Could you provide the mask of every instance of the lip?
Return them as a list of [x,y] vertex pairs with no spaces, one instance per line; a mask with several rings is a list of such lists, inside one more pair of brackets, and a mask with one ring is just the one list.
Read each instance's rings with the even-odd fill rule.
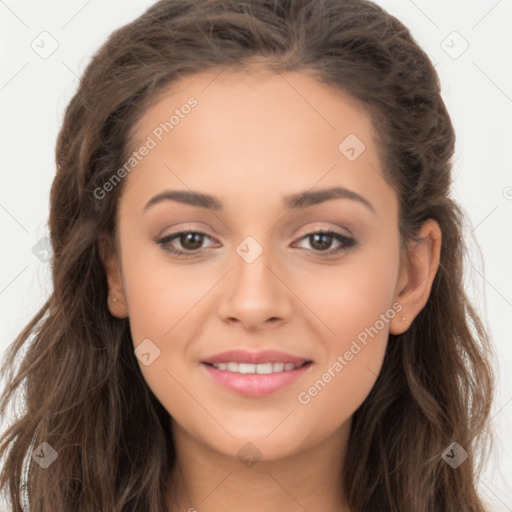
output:
[[314,364],[310,361],[298,368],[269,374],[245,374],[217,369],[207,363],[202,362],[201,366],[206,369],[212,379],[221,386],[237,394],[248,397],[260,397],[269,395],[278,391],[292,384],[302,377],[309,369]]
[[258,352],[251,352],[238,349],[236,350],[231,350],[220,353],[207,358],[201,361],[203,363],[215,363],[230,362],[256,364],[273,363],[292,363],[296,365],[302,364],[306,362],[310,362],[310,360],[282,352],[273,350],[266,350]]

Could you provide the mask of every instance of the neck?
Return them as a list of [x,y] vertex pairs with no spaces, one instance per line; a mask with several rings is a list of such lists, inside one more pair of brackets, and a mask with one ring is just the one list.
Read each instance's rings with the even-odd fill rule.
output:
[[260,460],[244,460],[221,453],[199,442],[174,423],[173,433],[177,455],[177,462],[172,472],[168,496],[169,510],[173,512],[237,512],[241,510],[245,512],[294,512],[306,510],[321,510],[325,512],[352,512],[347,503],[343,492],[342,469],[350,428],[350,420],[321,442],[303,451],[275,460],[266,460],[263,453]]

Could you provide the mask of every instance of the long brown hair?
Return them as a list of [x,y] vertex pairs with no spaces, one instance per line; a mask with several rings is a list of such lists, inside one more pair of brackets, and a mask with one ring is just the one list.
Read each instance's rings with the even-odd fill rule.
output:
[[[436,219],[442,230],[441,258],[428,302],[403,335],[390,335],[382,370],[370,394],[354,414],[342,485],[355,512],[391,511],[478,512],[485,510],[477,492],[477,479],[493,437],[488,423],[494,386],[490,341],[486,328],[468,299],[463,286],[466,250],[463,232],[468,220],[450,196],[454,130],[440,93],[440,81],[429,59],[402,23],[372,2],[360,0],[161,0],[132,22],[115,31],[92,58],[66,111],[56,148],[57,172],[51,188],[49,226],[53,251],[51,296],[13,343],[2,365],[9,382],[0,400],[2,413],[11,401],[22,402],[25,408],[0,439],[1,456],[5,458],[0,485],[15,512],[21,512],[23,491],[27,492],[31,512],[96,512],[165,512],[165,496],[175,458],[168,413],[147,386],[135,358],[127,319],[114,318],[107,309],[107,282],[100,251],[100,239],[115,240],[117,207],[124,181],[99,200],[97,190],[117,172],[133,151],[132,130],[148,106],[182,76],[208,70],[245,70],[254,62],[276,71],[301,71],[361,101],[373,121],[382,165],[399,198],[401,243],[414,238],[425,219]],[[30,460],[31,450],[47,442],[59,456],[47,470]],[[441,455],[455,441],[470,456],[455,469]],[[22,488],[23,463],[29,461],[27,488]]]

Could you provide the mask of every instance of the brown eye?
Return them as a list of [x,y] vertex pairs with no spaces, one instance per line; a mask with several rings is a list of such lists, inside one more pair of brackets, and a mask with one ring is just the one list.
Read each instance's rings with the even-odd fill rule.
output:
[[[166,251],[181,257],[193,256],[200,253],[202,249],[202,247],[205,237],[211,239],[211,237],[204,232],[188,230],[189,231],[182,231],[171,234],[157,241],[157,242]],[[176,242],[178,242],[178,248],[175,247]]]
[[[157,241],[157,242],[164,250],[173,254],[179,257],[187,257],[197,255],[203,253],[203,243],[206,238],[212,240],[212,237],[205,233],[200,231],[186,230],[171,234]],[[357,242],[352,238],[333,231],[319,231],[310,233],[301,238],[301,240],[307,239],[311,246],[310,251],[321,254],[330,255],[345,251],[357,245]],[[338,241],[339,246],[331,250],[332,241]],[[178,247],[175,246],[178,242]]]
[[179,240],[182,247],[189,250],[196,250],[200,248],[202,244],[203,240],[203,234],[196,232],[188,232],[179,234]]
[[[337,253],[348,249],[356,245],[356,241],[352,238],[333,231],[317,231],[319,232],[310,233],[304,236],[301,240],[308,240],[313,252],[331,254]],[[334,240],[338,241],[340,244],[337,248],[331,249],[330,248]]]
[[323,251],[329,248],[333,240],[333,236],[325,233],[317,233],[309,235],[309,239],[313,247],[321,251]]

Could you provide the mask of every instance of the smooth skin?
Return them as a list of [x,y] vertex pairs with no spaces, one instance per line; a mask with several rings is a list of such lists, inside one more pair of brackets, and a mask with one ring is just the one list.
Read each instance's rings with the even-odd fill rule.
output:
[[[369,117],[355,100],[303,73],[260,70],[250,73],[219,71],[190,75],[171,85],[168,94],[148,108],[135,130],[134,148],[138,148],[156,128],[193,96],[199,102],[129,173],[119,205],[118,252],[102,251],[110,293],[108,308],[113,316],[129,319],[134,348],[148,338],[161,352],[148,367],[138,361],[147,384],[172,417],[172,431],[178,455],[178,464],[170,480],[180,485],[180,493],[168,492],[170,510],[273,512],[313,510],[350,512],[341,485],[341,474],[353,414],[371,391],[381,368],[389,333],[402,334],[426,304],[439,263],[442,231],[434,220],[425,221],[419,234],[423,242],[408,245],[408,258],[400,258],[397,195],[383,177]],[[233,393],[213,381],[200,360],[235,347],[253,351],[275,349],[312,360],[314,365],[296,382],[268,396],[253,398]],[[355,338],[395,304],[402,308],[307,405],[299,402],[298,394],[307,390],[349,349]],[[373,208],[351,198],[337,198],[296,210],[284,208],[284,197],[303,191],[314,191],[335,186],[346,188],[365,198]],[[148,200],[165,190],[186,190],[211,194],[224,204],[223,209],[201,208],[166,199],[144,210]],[[168,246],[195,254],[182,259],[166,251],[157,241],[184,228],[206,232],[208,236],[176,237]],[[352,162],[337,146],[351,133],[365,144],[365,150]],[[236,249],[250,235],[263,252],[249,264]],[[314,240],[319,230],[331,230],[357,241],[348,249],[334,237]],[[250,467],[237,454],[249,449],[247,443],[252,443],[261,457]],[[340,246],[343,251],[325,256]]]

